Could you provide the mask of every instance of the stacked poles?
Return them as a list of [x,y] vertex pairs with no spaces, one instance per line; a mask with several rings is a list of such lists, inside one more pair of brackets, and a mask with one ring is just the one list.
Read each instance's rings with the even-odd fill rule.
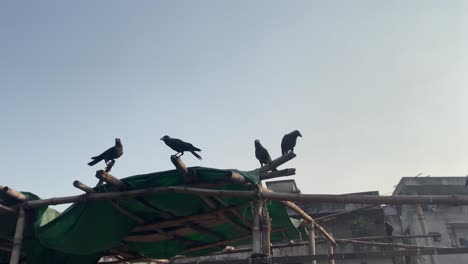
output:
[[[159,187],[135,190],[129,190],[125,184],[105,171],[98,171],[96,175],[99,179],[117,187],[120,192],[97,193],[91,188],[78,181],[73,182],[75,187],[83,190],[87,194],[30,201],[26,196],[8,187],[0,187],[0,194],[5,195],[18,202],[9,206],[0,203],[0,213],[17,213],[18,217],[15,235],[15,240],[11,256],[10,264],[18,264],[25,219],[25,210],[43,206],[101,200],[107,200],[113,202],[122,199],[142,197],[159,193],[184,193],[197,195],[207,202],[203,197],[210,197],[218,199],[225,197],[234,197],[250,199],[254,201],[254,221],[252,231],[254,253],[270,254],[269,234],[271,230],[270,221],[266,211],[262,209],[260,201],[273,200],[280,201],[286,206],[293,210],[308,222],[309,235],[310,255],[315,255],[315,240],[314,231],[320,231],[329,242],[329,263],[334,263],[334,249],[336,242],[333,237],[310,216],[291,202],[320,202],[350,204],[367,204],[372,205],[391,204],[395,205],[408,204],[420,205],[425,204],[468,205],[468,197],[453,195],[412,195],[390,196],[358,195],[335,195],[275,193],[260,185],[256,191],[235,191],[208,189],[203,187],[213,187],[217,184],[189,184],[198,182],[197,177],[191,173],[179,158],[171,157],[171,161],[179,172],[184,178],[186,183],[184,187],[179,186]],[[294,158],[296,154],[288,153],[283,156],[256,170],[259,174],[261,180],[287,176],[295,174],[295,169],[285,169],[277,171],[270,171]],[[226,181],[238,183],[253,187],[243,176],[235,172],[226,171]],[[126,213],[130,217],[140,223],[145,222],[137,216]],[[119,211],[126,212],[121,207]],[[196,186],[197,188],[188,186]]]

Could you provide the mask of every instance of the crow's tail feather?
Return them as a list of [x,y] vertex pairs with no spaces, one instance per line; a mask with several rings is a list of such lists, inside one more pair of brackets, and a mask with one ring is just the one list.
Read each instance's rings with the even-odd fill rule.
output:
[[90,166],[92,166],[100,162],[102,159],[98,157],[92,157],[93,160],[87,164]]
[[202,157],[194,151],[190,151],[192,154],[200,160],[202,160]]

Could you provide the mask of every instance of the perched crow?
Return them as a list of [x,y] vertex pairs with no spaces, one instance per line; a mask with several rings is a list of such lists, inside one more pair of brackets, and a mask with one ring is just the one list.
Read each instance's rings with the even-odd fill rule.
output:
[[297,137],[302,137],[301,133],[298,130],[294,130],[294,131],[290,133],[285,135],[282,140],[281,145],[282,154],[285,155],[288,151],[294,152],[294,148],[296,144]]
[[[385,229],[384,227],[387,236],[392,236],[393,232],[393,228],[391,224],[390,226],[390,223],[386,222],[384,223],[385,225]],[[391,237],[390,239],[389,237],[389,241],[392,241]]]
[[183,141],[179,139],[168,137],[170,136],[166,135],[160,139],[165,142],[165,144],[177,152],[175,155],[176,157],[179,153],[181,157],[184,153],[184,151],[188,151],[190,152],[196,157],[200,160],[203,158],[194,151],[202,151],[198,148],[197,148],[191,144]]
[[119,138],[115,138],[115,146],[112,147],[108,149],[101,154],[97,156],[90,158],[94,160],[88,163],[89,166],[92,166],[98,163],[103,160],[105,161],[106,165],[107,165],[109,161],[112,161],[120,157],[123,153],[123,147],[121,142]]
[[267,149],[263,147],[263,146],[258,139],[254,141],[255,149],[255,155],[256,157],[259,161],[262,167],[263,166],[270,163],[271,163],[271,158]]

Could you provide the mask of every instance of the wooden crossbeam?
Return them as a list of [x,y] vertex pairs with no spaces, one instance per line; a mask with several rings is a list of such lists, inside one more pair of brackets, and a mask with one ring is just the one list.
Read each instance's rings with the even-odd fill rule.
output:
[[283,164],[296,157],[296,154],[292,153],[293,152],[289,152],[284,155],[274,160],[273,160],[268,164],[258,169],[258,172],[261,173],[265,173],[274,169]]
[[218,240],[225,240],[226,238],[225,236],[213,231],[212,230],[201,225],[193,222],[189,222],[185,224],[190,228],[198,232],[215,238]]
[[173,156],[170,157],[170,159],[173,164],[174,165],[181,176],[183,176],[185,184],[186,183],[195,182],[199,180],[199,179],[188,170],[186,166],[183,162],[181,158],[181,157],[173,155]]
[[211,212],[183,217],[178,217],[162,221],[158,221],[154,223],[151,223],[135,227],[131,232],[136,232],[145,231],[164,228],[172,227],[185,224],[185,223],[194,221],[199,222],[204,222],[223,217],[222,213],[235,210],[238,207],[232,206],[233,207],[222,208]]
[[283,170],[268,172],[264,173],[260,173],[260,180],[264,180],[281,177],[290,176],[297,174],[295,173],[296,169],[292,168],[288,168]]
[[8,197],[17,201],[25,201],[29,199],[23,194],[7,186],[2,187],[1,185],[0,192]]
[[120,190],[126,190],[129,188],[124,183],[117,178],[108,173],[103,170],[100,170],[96,172],[96,177],[101,180],[109,184],[114,186]]

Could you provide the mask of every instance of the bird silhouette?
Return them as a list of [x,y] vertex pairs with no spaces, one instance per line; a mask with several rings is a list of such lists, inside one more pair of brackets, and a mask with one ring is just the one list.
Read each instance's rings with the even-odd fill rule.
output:
[[110,161],[113,161],[118,158],[123,154],[123,146],[119,138],[115,138],[115,145],[102,153],[100,155],[92,157],[92,161],[87,164],[90,166],[92,166],[98,163],[103,160],[105,161],[106,165],[108,165]]
[[282,140],[281,145],[282,155],[285,155],[288,151],[294,152],[294,148],[296,145],[297,137],[302,137],[301,133],[297,130],[292,131],[292,132],[285,135],[284,136]]
[[172,138],[167,135],[166,135],[161,138],[165,143],[169,147],[178,152],[174,155],[177,156],[182,156],[186,150],[190,152],[196,157],[200,160],[202,160],[202,157],[194,151],[201,151],[200,149],[187,142],[185,142],[181,140],[176,138]]

